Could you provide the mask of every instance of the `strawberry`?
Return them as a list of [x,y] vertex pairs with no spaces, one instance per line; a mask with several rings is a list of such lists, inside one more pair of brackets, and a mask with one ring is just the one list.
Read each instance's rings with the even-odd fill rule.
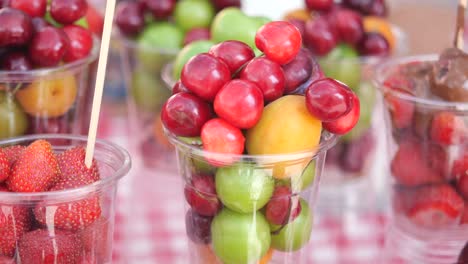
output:
[[466,199],[468,199],[468,174],[465,173],[457,180],[456,185],[458,192]]
[[106,263],[110,262],[111,258],[111,250],[110,246],[112,243],[112,232],[109,232],[110,225],[108,220],[102,217],[101,217],[92,224],[81,231],[81,237],[84,249],[87,255],[92,257],[92,259],[96,259],[98,263]]
[[464,150],[466,151],[458,158],[454,161],[453,166],[451,172],[452,177],[455,179],[459,179],[464,176],[468,176],[468,151]]
[[67,150],[57,155],[58,164],[62,175],[58,182],[55,186],[56,189],[67,189],[74,188],[90,184],[99,180],[100,178],[97,163],[94,159],[91,167],[87,168],[85,164],[85,158],[86,152],[84,147],[79,146]]
[[[90,225],[101,216],[101,209],[99,196],[95,194],[89,194],[91,195],[79,200],[53,205],[54,209],[54,223],[55,227],[66,230],[78,230]],[[77,188],[84,185],[80,178],[76,177],[72,177],[62,184],[59,184],[51,188],[50,191],[56,191],[71,188]],[[47,209],[50,205],[38,203],[33,211],[36,219],[40,224],[45,225],[48,218],[47,213]]]
[[11,191],[18,192],[40,192],[49,190],[60,176],[60,172],[57,160],[50,143],[44,140],[36,140],[27,147],[13,165],[10,177],[6,181],[8,187]]
[[18,253],[22,263],[34,264],[51,263],[73,264],[77,263],[81,260],[83,252],[81,242],[79,238],[76,234],[66,231],[55,229],[52,233],[47,230],[38,229],[27,233],[22,236],[18,243]]
[[430,133],[431,139],[440,144],[447,145],[459,143],[463,138],[464,135],[467,131],[463,119],[449,112],[440,112],[434,116],[433,120],[432,120]]
[[6,256],[0,256],[0,264],[12,264],[16,263],[14,259]]
[[464,208],[464,201],[458,194],[453,187],[447,184],[435,184],[412,188],[406,188],[401,190],[397,195],[402,195],[400,202],[400,209],[416,224],[420,226],[435,228],[449,225],[457,223],[458,219],[462,215]]
[[3,151],[3,149],[0,149],[0,183],[4,181],[9,177],[10,173],[10,166],[9,161],[6,155]]
[[432,158],[422,149],[421,145],[412,140],[408,140],[400,143],[399,148],[391,163],[391,170],[394,177],[397,182],[405,186],[415,186],[425,184],[442,182],[443,180],[442,176],[429,166],[428,161]]
[[2,184],[0,184],[0,192],[9,192],[8,187],[7,189],[6,185]]
[[[399,128],[405,128],[411,126],[412,122],[414,116],[415,108],[414,104],[408,100],[403,99],[398,96],[391,94],[393,93],[389,93],[385,95],[385,101],[388,106],[393,124],[394,127]],[[395,88],[394,90],[402,94],[412,95],[410,93],[404,90]]]
[[18,240],[23,234],[29,230],[31,225],[31,221],[30,212],[28,208],[20,206],[15,206],[3,204],[0,204],[0,255],[10,256],[10,257],[14,255],[16,248],[16,244]]
[[13,165],[16,161],[21,155],[26,148],[25,146],[19,145],[13,145],[15,146],[6,147],[2,149],[3,151],[6,155],[9,161],[10,167],[14,166]]
[[468,202],[465,201],[465,206],[463,214],[461,218],[461,222],[459,223],[464,224],[468,224]]

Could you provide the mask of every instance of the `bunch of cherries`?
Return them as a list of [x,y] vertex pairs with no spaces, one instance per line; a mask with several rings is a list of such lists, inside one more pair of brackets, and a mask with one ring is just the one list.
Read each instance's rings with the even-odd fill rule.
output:
[[363,15],[384,16],[386,13],[386,8],[383,0],[370,0],[364,1],[346,0],[341,3],[336,3],[332,0],[304,0],[308,9],[312,14],[307,20],[295,19],[291,20],[300,30],[303,36],[304,43],[315,55],[320,56],[326,55],[341,43],[347,44],[354,48],[360,55],[367,56],[380,56],[389,54],[391,47],[388,38],[379,32],[366,32],[364,28],[363,19]]
[[25,71],[37,68],[52,67],[81,59],[89,55],[93,47],[93,40],[92,33],[87,29],[79,25],[86,13],[88,4],[86,0],[8,0],[0,10],[0,56],[2,61],[0,68],[7,71]]
[[285,95],[292,94],[305,94],[307,108],[311,114],[324,123],[323,127],[332,133],[344,134],[351,130],[359,119],[359,99],[347,86],[333,79],[325,78],[318,64],[309,52],[301,47],[302,39],[299,30],[291,23],[284,21],[275,21],[266,24],[259,29],[255,37],[256,46],[265,54],[256,58],[250,46],[238,41],[226,41],[213,46],[208,53],[202,53],[193,57],[184,65],[180,79],[173,87],[173,95],[163,106],[161,118],[164,125],[174,136],[193,137],[201,136],[204,150],[232,154],[243,154],[245,138],[241,130],[254,127],[261,117],[265,105]]

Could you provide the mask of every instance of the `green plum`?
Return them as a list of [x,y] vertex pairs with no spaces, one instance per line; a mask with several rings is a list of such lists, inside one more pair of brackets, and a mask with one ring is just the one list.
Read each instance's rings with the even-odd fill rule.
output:
[[289,223],[284,226],[274,225],[269,225],[272,231],[271,240],[271,245],[274,249],[285,252],[295,251],[301,249],[304,245],[308,243],[311,234],[313,223],[312,214],[308,205],[306,201],[299,197],[301,206],[301,211],[299,215],[293,221]]
[[219,214],[214,217],[211,227],[212,243],[215,254],[222,260],[224,264],[245,264],[256,263],[262,256],[266,254],[270,246],[271,238],[269,225],[262,213],[258,212],[251,214],[243,214],[237,213],[226,208],[224,208]]
[[372,116],[375,104],[376,98],[376,88],[372,83],[368,82],[362,82],[356,92],[360,100],[360,115],[359,120],[355,127],[348,133],[342,136],[341,139],[345,141],[350,141],[357,138],[361,137],[371,126]]
[[277,184],[284,186],[288,186],[295,193],[306,190],[307,188],[311,186],[314,181],[316,172],[316,160],[314,159],[315,160],[311,160],[304,170],[303,170],[301,174],[294,175],[289,178],[279,180]]
[[130,92],[134,100],[137,107],[142,110],[150,112],[157,112],[161,107],[164,102],[170,97],[171,93],[169,89],[164,85],[158,77],[145,71],[136,69],[133,73],[131,86],[131,90]]
[[256,18],[250,17],[243,13],[239,8],[233,7],[229,7],[220,11],[215,17],[211,26],[211,35],[214,42],[220,42],[228,40],[236,40],[241,41],[249,45],[250,47],[255,48],[255,35],[257,31],[262,25]]
[[19,136],[25,134],[27,130],[28,126],[28,122],[27,117],[25,113],[21,108],[17,102],[11,97],[6,95],[2,92],[0,92],[0,139],[2,139]]
[[176,24],[185,32],[186,32],[194,28],[208,28],[215,15],[215,10],[213,5],[209,1],[197,0],[186,0],[182,1],[177,1],[174,12],[174,19]]
[[137,53],[138,62],[140,63],[143,69],[154,74],[158,74],[166,63],[174,58],[182,46],[184,35],[182,31],[176,26],[168,22],[153,22],[147,26],[137,39],[138,46]]
[[231,166],[219,168],[216,173],[215,179],[217,194],[224,205],[230,209],[242,213],[251,213],[262,208],[270,199],[274,190],[274,179],[261,169],[255,168],[255,165],[241,162]]
[[320,64],[326,76],[332,78],[336,79],[346,84],[352,89],[357,89],[361,80],[361,66],[358,53],[355,49],[350,46],[346,44],[339,44],[328,54],[324,57],[319,60]]
[[182,49],[180,51],[177,55],[174,62],[173,66],[172,73],[174,80],[178,80],[183,67],[188,60],[199,53],[208,52],[210,48],[214,45],[214,42],[207,40],[201,40],[199,41],[195,41],[187,45]]

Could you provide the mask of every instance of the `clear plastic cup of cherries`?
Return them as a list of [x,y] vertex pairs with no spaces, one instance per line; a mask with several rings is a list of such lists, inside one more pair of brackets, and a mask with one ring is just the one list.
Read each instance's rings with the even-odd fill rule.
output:
[[87,15],[88,9],[88,4],[86,0],[73,0],[69,1],[59,0],[48,1],[44,0],[10,0],[4,2],[0,10],[0,127],[0,139],[30,134],[49,133],[81,133],[86,130],[89,123],[89,112],[95,76],[92,65],[96,61],[99,47],[97,39],[89,28]]
[[[384,0],[357,1],[345,0],[339,2],[327,1],[305,0],[304,4],[305,8],[291,11],[285,14],[284,19],[291,22],[299,28],[303,37],[303,43],[307,50],[316,56],[325,75],[338,80],[346,84],[357,94],[361,101],[361,113],[359,122],[351,132],[342,137],[337,145],[328,152],[326,165],[327,171],[324,181],[327,188],[322,193],[327,205],[331,202],[330,198],[335,199],[339,203],[349,195],[355,195],[362,192],[356,190],[367,189],[372,183],[376,188],[378,183],[373,175],[379,163],[379,149],[384,147],[382,138],[384,134],[382,117],[380,117],[381,105],[377,99],[378,93],[372,81],[374,67],[389,57],[395,55],[403,55],[406,51],[406,39],[404,33],[397,27],[391,24],[386,18],[388,11]],[[343,191],[336,192],[336,186],[344,187]]]
[[155,168],[171,170],[177,169],[173,157],[174,149],[164,135],[159,117],[162,105],[171,95],[161,77],[161,71],[164,65],[173,60],[181,49],[188,44],[197,41],[211,39],[210,26],[217,12],[229,6],[240,6],[240,0],[229,1],[217,0],[202,1],[192,0],[187,1],[167,0],[163,1],[155,0],[130,0],[119,2],[116,8],[115,21],[116,31],[114,35],[120,45],[120,53],[123,65],[124,75],[128,90],[128,106],[130,127],[134,136],[131,140],[131,146],[141,158],[145,168]]
[[291,23],[284,21],[273,21],[262,26],[255,35],[255,45],[263,54],[256,57],[252,48],[240,41],[230,40],[218,43],[205,52],[194,56],[183,66],[180,78],[173,87],[173,94],[162,107],[161,119],[170,142],[176,146],[180,175],[184,181],[184,196],[187,210],[185,219],[191,263],[307,263],[307,246],[313,233],[314,206],[327,151],[336,143],[337,135],[347,134],[356,124],[359,118],[360,100],[353,91],[343,83],[324,76],[316,60],[302,47],[302,38],[298,29]]

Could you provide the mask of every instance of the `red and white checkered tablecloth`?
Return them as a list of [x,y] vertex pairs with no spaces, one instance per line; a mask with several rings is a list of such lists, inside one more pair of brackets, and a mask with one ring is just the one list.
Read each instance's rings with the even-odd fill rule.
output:
[[[116,209],[115,239],[114,246],[114,263],[189,263],[187,259],[188,253],[184,217],[185,209],[182,188],[177,175],[152,173],[152,179],[148,181],[148,176],[143,172],[134,172],[133,183],[120,189]],[[366,212],[361,214],[351,211],[340,215],[340,217],[329,215],[322,215],[316,210],[315,225],[308,250],[308,263],[333,264],[366,264],[377,263],[383,249],[386,218],[377,212]]]
[[[187,239],[185,233],[185,212],[182,186],[176,173],[142,169],[142,165],[137,154],[131,152],[133,165],[130,174],[120,182],[116,204],[115,236],[114,245],[114,263],[133,263],[144,264],[148,263],[185,264],[189,263],[188,256]],[[314,227],[309,248],[308,263],[313,264],[369,264],[382,263],[381,259],[383,252],[386,217],[381,213],[375,210],[365,210],[361,212],[353,210],[347,210],[334,215],[315,210]],[[125,121],[116,122],[114,119],[112,123],[105,123],[108,127],[103,126],[100,137],[105,138],[128,148],[128,139],[126,135],[115,136],[115,131],[125,130]]]

